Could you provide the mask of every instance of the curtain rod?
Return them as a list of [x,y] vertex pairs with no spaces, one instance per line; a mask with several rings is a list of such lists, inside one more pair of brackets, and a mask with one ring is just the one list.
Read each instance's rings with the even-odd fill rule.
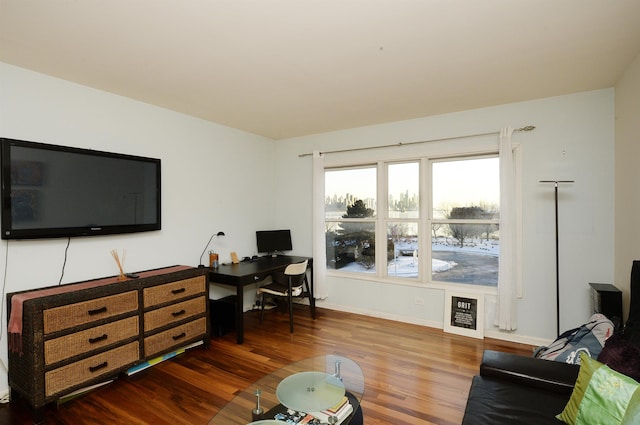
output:
[[[492,135],[500,135],[500,130],[495,132],[491,132],[449,137],[421,141],[405,142],[399,142],[395,144],[376,146],[338,150],[319,152],[322,154],[339,153],[374,149],[392,147],[403,146],[426,143],[442,141],[454,140]],[[520,128],[514,129],[514,131],[532,131],[536,127],[532,125],[528,125]],[[314,153],[304,153],[299,155],[299,157],[312,156]]]

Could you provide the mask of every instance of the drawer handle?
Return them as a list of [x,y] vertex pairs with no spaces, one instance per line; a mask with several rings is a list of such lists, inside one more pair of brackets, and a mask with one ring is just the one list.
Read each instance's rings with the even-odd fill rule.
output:
[[173,316],[176,317],[180,316],[186,313],[186,312],[183,308],[182,310],[175,312],[172,313]]
[[88,341],[91,345],[92,344],[106,340],[108,338],[107,334],[104,334],[101,336],[93,338],[89,338]]
[[180,334],[172,337],[174,341],[177,340],[181,339],[185,337],[186,337],[186,333],[183,332]]
[[88,314],[90,315],[94,315],[107,312],[107,307],[105,306],[102,307],[97,309],[89,310],[88,309]]
[[90,366],[89,369],[90,372],[95,372],[108,366],[108,362],[105,361],[105,362],[95,366]]
[[172,290],[172,293],[175,295],[182,293],[183,293],[187,290],[184,288],[178,288],[180,289],[176,289]]

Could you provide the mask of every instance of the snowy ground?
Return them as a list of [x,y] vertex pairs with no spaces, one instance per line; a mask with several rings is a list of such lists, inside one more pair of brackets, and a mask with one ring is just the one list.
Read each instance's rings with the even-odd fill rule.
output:
[[[388,275],[393,276],[401,276],[406,277],[417,276],[418,272],[418,244],[416,240],[404,240],[395,244],[395,248],[398,253],[403,252],[413,252],[413,255],[398,255],[396,259],[389,262],[388,269]],[[461,247],[450,240],[444,238],[440,238],[432,244],[432,251],[444,251],[486,255],[495,256],[499,256],[499,243],[494,240],[487,241],[483,240],[475,239]],[[452,261],[444,261],[436,259],[432,259],[432,271],[434,274],[454,269],[458,264]],[[375,270],[365,268],[356,262],[352,262],[339,270],[366,273],[374,273]]]

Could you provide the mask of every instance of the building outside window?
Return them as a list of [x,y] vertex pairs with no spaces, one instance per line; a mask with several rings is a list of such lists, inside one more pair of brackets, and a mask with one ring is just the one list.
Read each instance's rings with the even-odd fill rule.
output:
[[497,155],[454,158],[422,158],[401,162],[382,162],[365,166],[325,169],[325,233],[327,248],[327,269],[339,272],[360,273],[390,280],[497,286],[499,249],[499,163]]

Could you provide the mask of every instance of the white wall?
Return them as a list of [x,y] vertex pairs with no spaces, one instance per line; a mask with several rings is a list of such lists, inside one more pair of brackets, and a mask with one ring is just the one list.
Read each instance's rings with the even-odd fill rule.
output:
[[[547,341],[555,337],[555,268],[552,187],[538,184],[539,179],[574,179],[577,183],[561,191],[561,262],[562,306],[561,329],[577,326],[589,316],[588,282],[613,282],[614,100],[614,89],[609,89],[438,116],[353,129],[274,142],[258,136],[0,63],[0,136],[156,157],[163,160],[163,231],[143,234],[72,239],[63,283],[115,274],[117,269],[109,253],[113,249],[127,249],[126,270],[133,271],[175,264],[197,265],[209,235],[222,229],[228,236],[212,241],[225,262],[233,250],[241,256],[255,254],[255,229],[277,227],[290,227],[297,255],[311,255],[311,157],[298,158],[298,154],[317,150],[342,149],[495,131],[504,126],[536,125],[535,131],[513,137],[523,147],[524,297],[518,304],[520,328],[514,335],[499,335],[507,340]],[[392,284],[329,276],[330,297],[320,305],[438,327],[443,324],[443,289]],[[4,242],[0,243],[1,271],[7,271],[4,293],[56,284],[60,278],[66,240]],[[6,308],[3,304],[0,340],[0,359],[7,364]],[[0,371],[0,392],[7,388],[5,370]],[[414,305],[415,296],[426,299],[425,306]],[[490,296],[486,305],[491,314]]]
[[[528,133],[516,133],[513,140],[521,144],[523,151],[523,282],[524,298],[518,302],[518,330],[512,334],[499,334],[490,328],[486,334],[512,340],[539,343],[547,342],[556,336],[555,300],[555,234],[553,185],[540,185],[539,180],[575,180],[575,184],[560,188],[560,231],[561,331],[585,322],[590,315],[589,282],[613,282],[614,213],[613,208],[614,174],[614,90],[601,90],[406,121],[366,127],[279,141],[276,148],[277,179],[280,183],[275,222],[292,227],[305,245],[306,254],[311,252],[311,157],[297,157],[302,153],[378,145],[498,131],[505,125],[516,127],[535,124],[536,129]],[[328,282],[330,290],[328,299],[318,305],[439,327],[443,326],[444,296],[443,288],[393,284],[329,275]],[[412,153],[434,149],[432,143],[419,146],[392,148],[396,155],[405,155],[399,150],[410,149]],[[372,156],[373,150],[351,154],[354,160]],[[488,317],[493,314],[493,296],[487,298]],[[426,306],[415,305],[415,297],[425,298]],[[291,190],[297,194],[292,202],[284,203]]]
[[[0,136],[6,137],[160,158],[162,162],[162,231],[147,233],[72,239],[62,282],[66,283],[117,274],[118,270],[110,254],[111,249],[127,250],[125,271],[135,271],[177,264],[198,266],[200,255],[212,233],[223,230],[226,237],[213,240],[212,245],[221,255],[222,262],[229,261],[229,251],[235,251],[241,256],[254,254],[255,248],[255,229],[272,227],[274,220],[274,202],[270,194],[272,185],[263,183],[274,180],[273,156],[274,148],[272,140],[110,94],[0,63]],[[0,360],[7,365],[6,309],[4,293],[58,284],[62,270],[66,239],[29,241],[1,241],[0,246],[0,273],[5,273],[0,338]],[[2,367],[0,371],[0,394],[8,388],[6,370]],[[209,263],[206,254],[203,263]]]
[[640,151],[640,54],[616,84],[616,120],[615,177],[616,181],[615,202],[616,217],[615,236],[615,276],[616,286],[623,290],[623,304],[626,318],[629,312],[628,308],[630,301],[630,273],[633,260],[640,260],[640,220],[640,169],[639,165]]

